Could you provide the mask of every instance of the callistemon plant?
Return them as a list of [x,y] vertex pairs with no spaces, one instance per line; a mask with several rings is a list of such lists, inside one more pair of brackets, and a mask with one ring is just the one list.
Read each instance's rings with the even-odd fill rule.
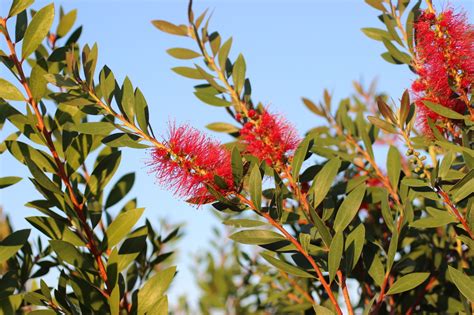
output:
[[[9,154],[28,170],[38,199],[21,194],[38,215],[25,218],[37,233],[13,228],[6,217],[0,215],[0,313],[83,314],[197,314],[472,314],[474,310],[474,112],[472,90],[474,74],[473,27],[466,12],[452,4],[438,10],[430,1],[365,0],[383,24],[383,28],[362,28],[363,33],[384,44],[383,59],[393,64],[407,66],[406,90],[401,96],[378,93],[374,83],[367,87],[354,81],[355,92],[335,105],[334,97],[325,89],[321,102],[303,98],[304,105],[324,123],[299,134],[287,118],[253,99],[244,56],[231,57],[232,41],[211,30],[208,11],[195,15],[191,1],[184,25],[157,19],[151,23],[163,32],[189,39],[194,48],[171,48],[167,52],[184,64],[173,69],[177,74],[197,81],[194,93],[201,102],[225,110],[229,122],[209,122],[208,129],[226,134],[222,143],[191,126],[170,122],[168,133],[155,136],[148,117],[160,117],[128,78],[119,83],[107,65],[97,71],[98,47],[80,43],[81,28],[73,29],[78,12],[55,8],[54,4],[31,9],[32,0],[13,0],[8,12],[0,8],[0,60],[5,70],[0,73],[0,125],[14,130],[0,145],[0,154]],[[180,228],[162,221],[159,234],[137,205],[137,198],[125,199],[135,183],[135,173],[127,173],[109,185],[121,161],[121,151],[141,148],[151,176],[155,176],[157,190],[164,187],[184,202],[214,211],[223,221],[228,237],[216,229],[211,252],[203,254],[195,264],[200,291],[198,306],[169,303],[166,292],[180,266],[168,245],[181,237]],[[20,176],[0,177],[0,187],[15,190]],[[407,71],[412,71],[416,78],[411,81]],[[158,200],[153,206],[163,210]]]

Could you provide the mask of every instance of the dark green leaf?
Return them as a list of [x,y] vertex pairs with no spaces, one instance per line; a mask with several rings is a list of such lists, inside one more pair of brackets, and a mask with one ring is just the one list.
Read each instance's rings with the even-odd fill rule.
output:
[[22,229],[24,230],[19,230],[12,233],[0,242],[0,262],[4,262],[17,253],[18,249],[19,251],[27,241],[30,233],[30,229]]
[[251,199],[254,205],[256,210],[261,210],[262,185],[262,177],[260,171],[260,170],[257,164],[254,164],[254,165],[251,171],[249,179],[249,190]]
[[333,158],[327,162],[314,178],[311,186],[308,192],[308,194],[313,196],[313,207],[315,208],[323,201],[330,189],[333,182],[337,175],[339,169],[341,165],[341,162],[339,158]]
[[240,243],[254,245],[263,245],[285,240],[284,236],[275,232],[268,230],[243,230],[230,235],[230,239]]
[[338,231],[334,236],[331,243],[328,256],[329,281],[332,282],[334,278],[339,267],[344,249],[344,236],[342,231]]
[[6,177],[0,177],[0,189],[8,187],[17,183],[23,179],[20,177],[12,176],[8,176]]
[[271,253],[265,252],[264,252],[260,254],[264,259],[272,265],[281,270],[287,273],[298,277],[309,278],[315,278],[314,276],[298,267],[292,265],[282,260],[272,257]]
[[366,189],[366,185],[360,185],[352,191],[343,201],[341,205],[337,211],[336,217],[334,223],[334,229],[336,232],[344,230],[350,223],[353,219],[357,213],[359,209],[365,194]]

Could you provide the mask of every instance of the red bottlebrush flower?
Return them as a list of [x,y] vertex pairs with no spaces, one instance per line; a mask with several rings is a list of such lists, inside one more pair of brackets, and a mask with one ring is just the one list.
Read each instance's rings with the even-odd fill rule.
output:
[[419,77],[412,85],[412,91],[415,96],[419,122],[423,131],[431,135],[431,130],[428,125],[428,117],[435,121],[443,118],[425,106],[423,101],[428,101],[440,104],[463,114],[467,109],[468,103],[467,95],[471,93],[474,77],[474,27],[468,23],[465,13],[455,14],[452,9],[448,9],[436,15],[427,11],[423,12],[415,24],[416,39],[415,43],[416,61],[415,67]]
[[[164,143],[164,148],[155,148],[152,152],[152,160],[148,163],[156,173],[158,181],[164,186],[175,191],[175,195],[191,199],[194,203],[201,204],[207,203],[216,200],[209,192],[207,186],[211,186],[214,189],[223,194],[234,190],[231,162],[231,158],[229,152],[222,147],[218,142],[207,137],[202,133],[195,129],[186,125],[177,127],[174,125],[170,125],[169,138]],[[215,181],[215,176],[221,177],[227,186],[226,188],[219,187]]]
[[249,114],[249,121],[245,123],[240,132],[242,141],[246,146],[246,152],[256,157],[270,165],[277,165],[282,163],[288,156],[298,146],[299,140],[297,133],[293,126],[282,117],[278,115],[272,114],[265,110],[261,113],[252,110]]

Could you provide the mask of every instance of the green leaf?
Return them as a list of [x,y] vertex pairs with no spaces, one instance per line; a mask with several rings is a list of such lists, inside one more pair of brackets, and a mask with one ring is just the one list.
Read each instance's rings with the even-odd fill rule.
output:
[[328,161],[322,168],[315,177],[309,190],[308,194],[313,196],[313,207],[316,208],[324,199],[329,191],[341,165],[341,160],[337,157]]
[[333,311],[323,306],[319,305],[313,304],[313,308],[315,312],[316,315],[334,315],[337,314]]
[[334,229],[336,232],[344,230],[350,223],[353,219],[357,213],[359,209],[365,194],[366,187],[363,183],[356,188],[346,197],[337,211],[336,217],[334,223]]
[[38,11],[33,17],[31,21],[26,30],[23,41],[22,48],[22,59],[26,58],[30,55],[36,50],[48,33],[50,29],[54,19],[54,5],[55,4],[51,3]]
[[344,236],[342,231],[338,231],[334,236],[331,243],[328,256],[329,281],[332,282],[340,265],[341,260],[344,249]]
[[260,170],[257,164],[254,164],[249,177],[249,190],[251,199],[254,205],[256,210],[261,210],[262,185],[262,177],[260,171]]
[[0,189],[8,187],[17,183],[23,179],[20,177],[12,176],[8,176],[6,177],[0,177]]
[[[471,179],[463,183],[463,185],[456,189],[452,195],[454,202],[458,203],[459,202],[470,195],[474,193],[473,186],[474,188],[474,178],[471,178]],[[453,190],[453,188],[450,192],[450,194]]]
[[7,260],[11,257],[15,255],[23,246],[27,241],[30,233],[30,229],[22,229],[24,230],[19,230],[12,233],[0,242],[0,262],[3,262]]
[[329,248],[330,245],[332,241],[332,237],[327,226],[326,226],[324,222],[319,215],[311,205],[309,205],[309,209],[311,218],[314,223],[314,224],[321,236],[321,237],[327,248]]
[[122,89],[121,105],[121,109],[123,109],[123,113],[127,117],[129,121],[133,123],[134,119],[135,111],[135,99],[133,87],[131,82],[129,78],[127,77],[126,77],[123,84]]
[[448,266],[448,273],[452,282],[455,284],[458,289],[469,301],[474,302],[474,280],[470,277],[462,272],[450,266]]
[[32,69],[29,80],[30,89],[34,99],[38,101],[46,94],[47,90],[46,86],[48,82],[47,81],[44,76],[48,73],[41,67],[41,66],[37,64]]
[[397,251],[398,245],[398,233],[396,229],[395,229],[390,241],[389,248],[387,255],[387,260],[386,267],[387,271],[390,271],[392,267]]
[[232,45],[232,38],[229,38],[222,46],[218,54],[218,59],[219,65],[222,71],[224,71],[226,64],[227,59]]
[[395,282],[390,288],[386,294],[389,295],[398,294],[412,289],[416,287],[422,283],[429,277],[430,273],[428,272],[419,272],[417,273],[412,273],[404,276],[395,281]]
[[58,74],[45,74],[44,77],[48,82],[56,86],[66,89],[70,89],[78,87],[77,83],[71,79]]
[[427,207],[427,210],[430,215],[429,217],[425,217],[415,221],[410,224],[410,227],[417,228],[433,228],[447,225],[451,223],[457,222],[456,217],[447,211],[439,210],[433,208]]
[[410,111],[410,102],[409,91],[405,90],[402,96],[400,108],[399,121],[399,125],[403,130],[404,123],[408,124],[407,119],[409,115]]
[[395,192],[397,192],[398,191],[399,181],[401,169],[401,160],[402,160],[399,152],[397,148],[391,145],[388,152],[387,161],[387,171],[389,180]]
[[301,168],[309,149],[310,143],[312,139],[312,136],[307,136],[301,142],[296,149],[295,152],[291,166],[292,167],[291,172],[292,175],[295,181],[298,181],[300,173]]
[[382,41],[390,54],[392,57],[401,62],[406,64],[410,64],[411,63],[411,59],[410,55],[406,54],[407,53],[402,52],[396,47],[388,40],[384,38],[383,37]]
[[72,244],[76,246],[84,246],[86,245],[81,238],[70,229],[67,225],[67,221],[61,217],[57,218],[53,217],[37,216],[27,217],[26,220],[38,230],[50,238],[56,240],[62,240]]
[[107,239],[108,248],[111,248],[120,242],[131,230],[140,218],[144,211],[144,208],[136,208],[138,209],[129,210],[120,214],[115,218],[107,229],[106,233]]
[[376,28],[372,28],[368,27],[370,28],[362,28],[361,31],[367,36],[372,39],[376,40],[381,41],[385,38],[385,39],[389,39],[391,38],[390,34],[386,31],[381,29]]
[[227,107],[232,105],[231,103],[221,98],[215,96],[209,93],[196,91],[195,93],[194,91],[195,96],[203,102],[210,105],[222,107]]
[[344,253],[348,268],[347,269],[347,274],[349,274],[356,265],[359,259],[362,252],[365,240],[365,229],[364,224],[359,224],[354,230],[349,233],[345,241],[345,253]]
[[187,78],[194,79],[204,79],[204,77],[198,69],[187,67],[175,67],[171,69],[171,70],[178,74]]
[[86,123],[75,124],[71,124],[71,123],[64,125],[64,129],[68,131],[74,131],[85,134],[96,135],[104,135],[104,136],[109,134],[114,130],[116,129],[114,125],[108,122],[84,122]]
[[463,120],[464,116],[460,114],[455,111],[443,106],[443,105],[438,104],[428,101],[423,101],[424,105],[434,112],[442,116],[447,118],[454,119]]
[[49,242],[53,250],[57,254],[59,258],[68,263],[76,267],[83,269],[93,269],[93,265],[92,261],[88,259],[89,257],[80,252],[74,245],[68,242],[60,240],[50,240]]
[[108,136],[101,141],[108,146],[113,147],[127,147],[140,149],[143,148],[147,148],[150,146],[143,144],[142,144],[138,141],[142,139],[137,136],[132,134],[119,133],[115,133]]
[[21,101],[25,100],[24,96],[23,95],[14,85],[9,82],[5,80],[0,78],[0,98],[2,98],[6,100]]
[[70,31],[76,20],[77,16],[77,10],[75,9],[69,12],[60,18],[60,21],[57,27],[56,33],[58,37],[63,37]]
[[246,65],[245,60],[242,54],[239,54],[233,66],[232,75],[234,85],[234,89],[235,89],[239,96],[241,92],[244,85],[246,73]]
[[8,17],[12,17],[20,13],[26,9],[34,3],[34,0],[14,0],[11,7],[10,8],[9,12]]
[[149,135],[148,129],[149,121],[149,116],[148,105],[145,98],[140,89],[137,88],[135,91],[135,103],[136,119],[140,128],[145,134]]
[[167,50],[167,53],[173,57],[179,59],[185,59],[183,60],[193,59],[201,56],[202,55],[192,50],[183,48],[172,48]]
[[264,259],[272,265],[281,270],[287,273],[298,277],[307,278],[315,278],[313,275],[305,271],[298,267],[292,265],[282,260],[273,257],[270,253],[266,252],[264,252],[260,254]]
[[368,116],[367,118],[372,124],[388,133],[392,134],[396,134],[397,132],[396,128],[390,123],[373,116]]
[[261,221],[248,219],[229,219],[222,222],[223,224],[239,228],[240,227],[244,228],[251,227],[255,227],[265,225],[266,223]]
[[108,208],[114,205],[118,202],[123,199],[126,194],[130,191],[133,186],[135,179],[135,173],[132,172],[124,175],[119,179],[110,192],[108,196],[105,204],[105,208]]
[[312,101],[307,98],[304,98],[303,96],[302,100],[304,104],[310,111],[319,116],[324,116],[324,112]]
[[222,122],[215,122],[217,123],[213,123],[206,125],[206,128],[213,131],[227,133],[235,133],[239,131],[239,128],[231,124]]
[[183,36],[187,36],[187,31],[186,29],[163,20],[153,20],[152,23],[155,27],[164,32],[169,34]]
[[173,279],[176,272],[176,267],[174,266],[169,268],[162,270],[158,272],[148,280],[138,292],[138,314],[155,314],[156,310],[154,306],[157,302],[159,302],[170,285]]
[[261,245],[270,244],[278,241],[282,241],[286,240],[284,236],[275,232],[268,230],[245,230],[234,233],[228,237],[235,241],[243,244],[256,245]]
[[54,193],[56,193],[61,194],[62,192],[58,185],[54,182],[36,165],[36,161],[34,161],[29,157],[25,157],[26,164],[34,178],[36,182],[44,188]]
[[240,185],[243,175],[243,164],[241,155],[239,150],[235,145],[232,151],[232,156],[231,154],[232,162],[231,160],[232,169],[233,181],[236,187]]

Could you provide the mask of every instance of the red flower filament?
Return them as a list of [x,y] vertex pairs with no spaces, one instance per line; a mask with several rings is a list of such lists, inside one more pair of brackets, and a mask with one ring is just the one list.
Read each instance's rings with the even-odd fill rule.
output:
[[249,113],[249,120],[244,125],[240,133],[242,142],[246,145],[246,152],[255,156],[270,165],[278,165],[282,164],[291,152],[295,150],[299,142],[297,133],[293,126],[286,121],[283,117],[270,113],[265,110],[261,113],[251,110]]
[[[177,127],[171,124],[168,140],[164,142],[164,147],[152,149],[152,159],[149,163],[155,173],[160,184],[174,191],[177,196],[191,199],[193,203],[202,204],[210,202],[215,200],[208,190],[208,186],[223,194],[233,191],[234,189],[230,154],[218,142],[207,137],[202,133],[195,129],[186,125]],[[219,187],[215,181],[215,176],[221,177],[227,186],[226,188]]]
[[471,92],[472,84],[474,77],[474,28],[468,22],[465,14],[455,14],[451,8],[437,15],[427,11],[423,12],[415,24],[416,38],[415,44],[416,58],[416,68],[419,78],[412,85],[412,90],[415,95],[415,102],[421,127],[426,132],[431,133],[428,123],[428,117],[435,121],[443,119],[440,115],[436,114],[424,105],[423,101],[428,101],[436,103],[461,113],[465,112],[469,103],[468,96]]

